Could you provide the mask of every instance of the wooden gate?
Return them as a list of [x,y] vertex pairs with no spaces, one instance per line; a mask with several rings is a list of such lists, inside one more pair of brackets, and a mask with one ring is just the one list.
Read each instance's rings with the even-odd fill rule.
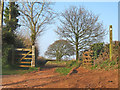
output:
[[21,48],[17,48],[15,49],[15,53],[16,57],[15,55],[17,61],[21,64],[18,66],[23,67],[31,67],[32,55],[32,49]]

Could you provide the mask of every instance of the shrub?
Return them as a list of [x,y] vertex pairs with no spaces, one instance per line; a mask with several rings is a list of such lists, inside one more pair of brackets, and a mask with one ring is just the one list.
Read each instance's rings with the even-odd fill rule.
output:
[[101,50],[102,52],[104,47],[103,44],[105,43],[96,43],[92,45],[91,44],[90,48],[93,52],[93,57],[94,59],[98,58],[98,57],[101,52]]
[[120,69],[120,65],[118,65],[118,69]]
[[12,50],[11,45],[5,44],[4,44],[2,48],[2,65],[10,64],[11,56],[12,56],[10,52]]
[[71,67],[72,66],[77,63],[75,62],[77,61],[70,61],[66,63],[67,67]]
[[117,64],[119,61],[119,57],[117,57]]
[[109,66],[114,65],[117,63],[115,61],[111,61],[109,64]]
[[5,43],[9,45],[12,44],[14,44],[15,40],[15,34],[11,32],[6,31],[8,30],[3,30],[2,35],[2,39],[3,43]]
[[91,67],[91,69],[96,69],[98,67],[97,63],[96,65]]
[[36,65],[37,67],[42,66],[44,66],[47,62],[47,60],[36,60]]
[[110,61],[108,58],[107,60],[106,60],[99,64],[95,64],[97,65],[91,67],[91,69],[99,68],[107,70],[111,68],[115,68],[116,66],[115,65],[117,64],[117,60]]
[[47,61],[44,57],[40,56],[38,57],[37,57],[36,61],[36,65],[37,67],[42,66],[44,66],[47,62]]

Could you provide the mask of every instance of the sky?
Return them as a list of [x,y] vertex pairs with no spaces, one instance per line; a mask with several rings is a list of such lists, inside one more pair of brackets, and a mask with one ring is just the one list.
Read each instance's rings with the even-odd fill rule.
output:
[[[53,8],[56,12],[60,12],[59,13],[63,11],[71,6],[78,6],[76,7],[82,6],[86,9],[93,12],[94,14],[99,16],[100,23],[101,22],[102,22],[104,26],[108,32],[108,33],[104,39],[105,44],[106,43],[109,43],[109,25],[112,25],[113,29],[113,41],[118,40],[118,2],[56,2],[53,7]],[[55,32],[54,32],[57,28],[58,24],[59,26],[59,22],[60,21],[56,20],[55,24],[49,26],[49,27],[43,34],[43,35],[38,38],[38,42],[37,43],[39,44],[40,56],[44,56],[44,52],[46,51],[50,44],[54,43],[54,41],[59,39],[59,38]]]
[[[52,7],[55,12],[59,13],[64,11],[70,7],[71,6],[78,6],[76,7],[82,6],[86,9],[90,11],[92,11],[92,13],[99,16],[99,21],[103,23],[104,26],[108,32],[108,33],[104,39],[105,44],[106,43],[109,43],[109,25],[112,25],[113,29],[113,41],[118,40],[118,2],[75,2],[71,1],[73,2],[58,2],[54,3],[54,5]],[[54,32],[57,28],[58,25],[59,27],[59,20],[55,19],[55,23],[51,25],[48,26],[45,32],[43,32],[43,33],[39,38],[38,36],[37,43],[39,47],[39,51],[40,55],[39,53],[40,56],[44,56],[45,51],[47,51],[47,49],[49,46],[50,45],[53,43],[57,40],[59,40],[59,38],[55,32]],[[25,29],[22,28],[24,27],[20,28],[19,28],[21,32],[25,32]]]

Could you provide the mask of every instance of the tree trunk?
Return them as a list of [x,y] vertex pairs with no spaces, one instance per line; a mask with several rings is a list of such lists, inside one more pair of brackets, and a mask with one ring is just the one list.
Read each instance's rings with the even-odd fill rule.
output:
[[3,0],[1,1],[0,2],[0,57],[2,57],[2,34],[3,22],[3,16],[4,4],[4,0]]
[[59,55],[57,53],[56,60],[59,61]]
[[[15,6],[15,2],[11,2],[11,0],[9,2],[9,21],[11,21],[12,17],[12,9],[13,11],[12,6]],[[9,31],[10,32],[14,31],[10,28]]]
[[78,38],[76,36],[76,61],[78,61],[79,57],[78,46]]
[[2,0],[0,3],[0,27],[2,31],[3,23],[3,16],[4,4],[4,0]]
[[56,51],[56,61],[59,61],[59,53],[60,52]]
[[9,10],[9,22],[11,19],[11,14],[12,8],[12,4],[11,0],[10,0],[9,5],[10,5]]
[[1,5],[2,3],[1,10],[1,21],[2,19],[1,23],[1,27],[3,28],[3,17],[4,5],[4,0],[2,0],[2,1]]

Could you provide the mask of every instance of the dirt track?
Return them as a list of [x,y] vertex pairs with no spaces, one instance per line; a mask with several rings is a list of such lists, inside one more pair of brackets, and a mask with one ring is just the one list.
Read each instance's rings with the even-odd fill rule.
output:
[[82,67],[78,68],[78,73],[72,74],[73,75],[62,76],[57,73],[54,72],[55,66],[54,68],[46,69],[42,71],[33,72],[25,74],[20,76],[21,75],[3,75],[2,80],[3,78],[2,82],[3,88],[34,88],[118,88],[118,70],[104,71],[105,70],[100,71],[96,70],[88,70]]

